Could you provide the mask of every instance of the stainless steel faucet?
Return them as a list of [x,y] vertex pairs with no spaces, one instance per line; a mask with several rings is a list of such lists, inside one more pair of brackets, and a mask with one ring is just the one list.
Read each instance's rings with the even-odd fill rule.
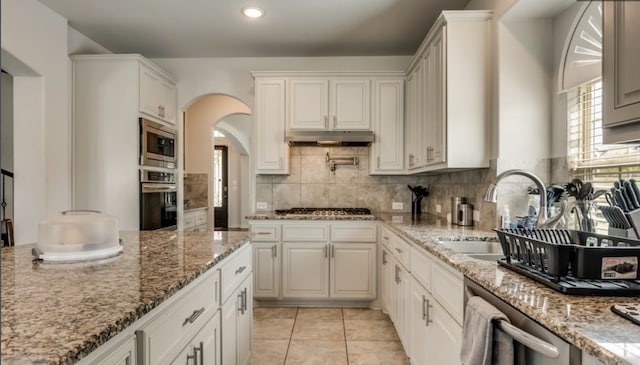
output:
[[534,174],[524,170],[515,169],[505,171],[498,175],[492,184],[488,188],[484,197],[484,201],[496,203],[497,201],[497,184],[505,177],[513,175],[519,175],[527,177],[535,183],[540,193],[540,204],[536,226],[538,228],[553,228],[562,217],[566,209],[567,205],[566,201],[563,201],[560,213],[552,218],[548,220],[547,211],[547,199],[546,197],[547,193],[546,188],[542,180]]

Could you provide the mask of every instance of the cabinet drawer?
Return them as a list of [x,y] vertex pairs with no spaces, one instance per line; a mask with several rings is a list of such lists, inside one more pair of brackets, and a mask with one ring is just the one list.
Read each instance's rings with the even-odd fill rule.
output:
[[284,225],[283,228],[283,241],[294,242],[325,242],[329,240],[328,225],[324,224],[320,224],[318,225],[290,225],[292,226]]
[[195,226],[195,216],[192,214],[185,214],[183,217],[183,222],[185,231],[186,230],[190,229],[192,230]]
[[280,229],[279,225],[261,225],[257,226],[251,226],[251,241],[275,242],[279,241],[280,233]]
[[432,266],[432,284],[432,294],[437,301],[447,310],[458,323],[462,324],[463,318],[463,281],[462,274],[442,264],[434,262]]
[[392,254],[397,257],[397,258],[403,266],[409,270],[410,266],[411,245],[403,239],[394,235],[391,237],[392,241]]
[[376,228],[375,224],[363,224],[359,223],[337,224],[333,224],[331,228],[331,242],[377,242]]
[[222,302],[223,304],[240,284],[252,271],[251,260],[251,245],[246,244],[231,258],[229,262],[225,263],[221,270]]
[[431,292],[431,283],[432,260],[421,248],[413,247],[411,249],[411,272],[417,281],[427,289],[427,291]]
[[145,328],[138,332],[138,336],[142,336],[143,351],[146,364],[165,364],[177,355],[178,351],[184,347],[186,341],[194,336],[200,328],[218,309],[216,290],[217,286],[218,270],[211,274],[206,274],[205,278],[198,282],[184,294],[177,293],[182,296],[167,308]]
[[388,228],[384,227],[382,229],[382,239],[381,241],[384,246],[391,251],[392,249],[392,240],[395,235],[390,232]]

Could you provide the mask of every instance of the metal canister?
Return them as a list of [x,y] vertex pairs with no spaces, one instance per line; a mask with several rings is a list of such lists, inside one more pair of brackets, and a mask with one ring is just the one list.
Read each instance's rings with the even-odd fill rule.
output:
[[451,200],[451,223],[454,224],[458,224],[457,221],[457,216],[459,208],[459,205],[466,203],[466,199],[463,197],[452,197]]
[[457,224],[461,226],[469,226],[473,225],[473,205],[469,204],[460,204],[458,209],[457,218]]

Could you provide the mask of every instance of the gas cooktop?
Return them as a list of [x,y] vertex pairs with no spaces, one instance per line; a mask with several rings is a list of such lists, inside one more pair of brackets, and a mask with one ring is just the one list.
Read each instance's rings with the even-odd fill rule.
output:
[[366,208],[292,208],[288,209],[282,209],[274,210],[275,214],[282,215],[289,217],[297,217],[295,216],[304,217],[314,216],[329,217],[348,217],[352,216],[363,217],[367,217],[372,216],[370,209]]

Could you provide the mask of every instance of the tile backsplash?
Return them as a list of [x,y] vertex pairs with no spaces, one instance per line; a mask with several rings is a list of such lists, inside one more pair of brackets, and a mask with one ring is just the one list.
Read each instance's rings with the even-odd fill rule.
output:
[[[411,212],[411,203],[413,195],[407,185],[420,185],[429,187],[430,191],[428,196],[422,200],[422,211],[436,214],[436,205],[441,205],[441,216],[446,217],[450,212],[450,197],[455,196],[467,197],[467,202],[474,205],[474,209],[480,211],[480,221],[475,223],[479,228],[495,228],[495,204],[481,202],[484,192],[495,175],[495,169],[478,169],[434,175],[397,175],[385,176],[369,175],[369,147],[290,147],[290,175],[256,175],[256,201],[267,203],[268,210],[296,207],[363,207],[378,211],[386,211]],[[338,165],[334,172],[329,171],[329,165],[326,161],[327,152],[332,157],[358,157],[359,165]],[[403,210],[392,210],[392,202],[403,202]]]

